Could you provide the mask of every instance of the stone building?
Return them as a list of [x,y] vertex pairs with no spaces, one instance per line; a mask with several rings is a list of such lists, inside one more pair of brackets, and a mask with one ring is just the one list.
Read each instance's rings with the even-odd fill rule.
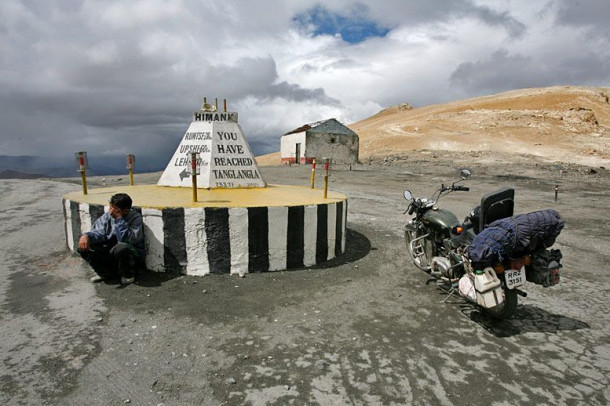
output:
[[292,163],[302,164],[311,163],[313,159],[320,161],[326,158],[331,158],[334,163],[357,163],[359,151],[359,138],[356,133],[333,118],[304,125],[283,135],[281,139],[281,162],[285,164]]

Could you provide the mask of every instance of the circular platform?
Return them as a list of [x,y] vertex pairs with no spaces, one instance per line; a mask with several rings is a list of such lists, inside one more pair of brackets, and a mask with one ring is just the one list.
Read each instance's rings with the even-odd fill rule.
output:
[[240,273],[281,270],[309,266],[324,262],[344,252],[346,231],[347,197],[340,193],[328,192],[326,200],[321,189],[283,185],[270,185],[264,188],[240,189],[198,189],[198,202],[192,202],[192,190],[188,188],[151,185],[119,186],[89,190],[86,196],[80,191],[63,196],[67,246],[74,251],[81,233],[89,230],[97,218],[107,210],[110,197],[117,193],[128,193],[133,200],[134,207],[142,212],[147,252],[146,265],[150,270],[177,272],[192,275],[204,275],[210,273]]

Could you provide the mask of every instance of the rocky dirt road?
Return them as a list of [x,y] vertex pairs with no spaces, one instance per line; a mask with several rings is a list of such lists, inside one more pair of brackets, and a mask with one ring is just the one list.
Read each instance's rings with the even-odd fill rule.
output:
[[[610,280],[606,267],[610,260],[609,175],[607,169],[537,163],[516,158],[490,164],[491,156],[476,156],[469,193],[450,195],[440,204],[463,217],[485,193],[507,184],[516,188],[516,212],[552,207],[562,214],[567,224],[556,244],[564,253],[561,285],[546,289],[529,283],[514,320],[493,322],[457,297],[448,298],[408,261],[402,237],[405,203],[401,193],[407,188],[418,196],[430,194],[440,183],[453,181],[462,163],[449,154],[423,152],[366,165],[334,168],[329,188],[349,195],[347,254],[323,266],[292,271],[231,276],[186,277],[148,273],[136,284],[124,288],[111,284],[89,285],[90,269],[65,249],[60,195],[79,188],[78,184],[55,181],[0,181],[0,216],[2,227],[0,259],[0,357],[0,404],[178,405],[202,404],[301,405],[437,404],[450,405],[529,404],[606,404],[610,403]],[[310,167],[305,166],[261,168],[268,183],[309,184]],[[152,181],[157,175],[137,175],[136,182]],[[559,184],[559,200],[554,202],[554,184]],[[90,179],[92,187],[103,180]]]

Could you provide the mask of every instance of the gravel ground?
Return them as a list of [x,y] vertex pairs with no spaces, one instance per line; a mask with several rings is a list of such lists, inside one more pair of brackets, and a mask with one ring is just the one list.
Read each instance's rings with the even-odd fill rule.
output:
[[[0,404],[180,405],[201,404],[270,405],[414,404],[475,405],[504,404],[608,404],[610,400],[610,280],[603,265],[609,262],[609,172],[604,168],[539,162],[523,157],[508,157],[501,161],[488,154],[457,154],[425,151],[359,165],[333,167],[329,188],[349,196],[347,253],[322,266],[291,271],[229,276],[195,277],[146,273],[136,284],[121,288],[115,284],[89,284],[92,271],[65,248],[61,194],[81,189],[76,180],[0,181],[0,217],[3,227],[0,256],[0,332]],[[456,297],[448,298],[409,262],[402,237],[406,205],[401,193],[408,188],[417,196],[430,195],[441,182],[450,183],[464,165],[473,169],[469,193],[448,195],[440,204],[463,218],[485,193],[505,185],[516,188],[516,213],[551,207],[561,212],[567,224],[556,245],[564,254],[561,285],[546,289],[528,282],[515,319],[499,322],[490,321],[475,308]],[[268,183],[309,184],[310,166],[261,168]],[[128,181],[126,177],[89,178],[90,187]],[[137,183],[153,183],[159,173],[136,175]],[[555,185],[559,185],[558,201],[554,199]],[[318,172],[317,188],[323,179]]]

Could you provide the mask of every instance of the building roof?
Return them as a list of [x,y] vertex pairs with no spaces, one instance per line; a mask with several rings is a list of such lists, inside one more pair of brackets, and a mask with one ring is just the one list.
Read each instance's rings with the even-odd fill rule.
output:
[[283,135],[286,135],[303,132],[316,133],[330,133],[340,135],[351,135],[349,136],[357,135],[356,133],[333,118],[329,119],[307,124],[304,125],[286,133]]

